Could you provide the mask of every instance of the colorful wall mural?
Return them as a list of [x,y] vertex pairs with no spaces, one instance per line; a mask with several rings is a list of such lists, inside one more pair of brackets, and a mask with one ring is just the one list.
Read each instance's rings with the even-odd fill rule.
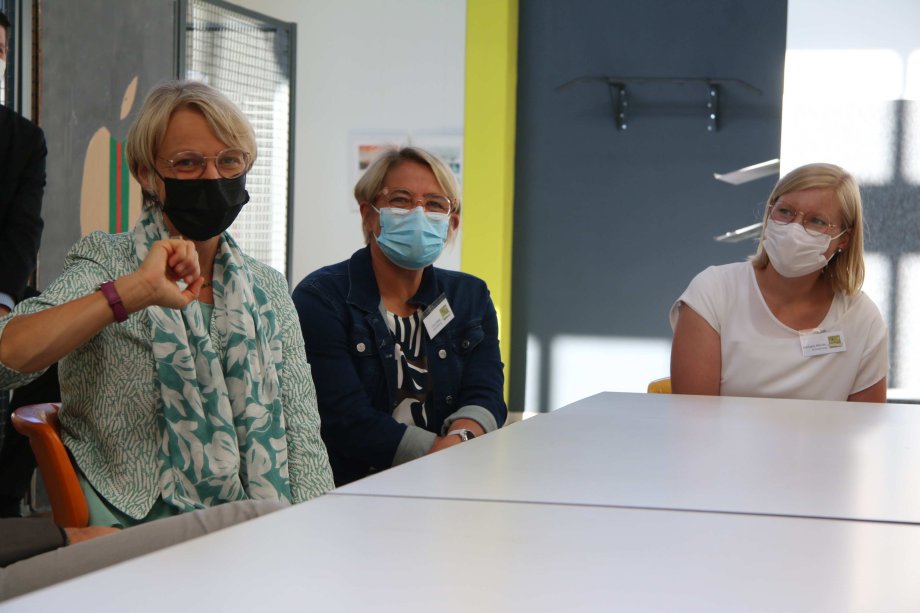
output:
[[39,263],[38,284],[41,289],[61,273],[66,253],[80,237],[93,231],[118,232],[129,230],[139,215],[141,204],[140,186],[130,178],[124,156],[124,138],[146,93],[161,80],[176,77],[176,12],[174,0],[133,0],[129,2],[112,2],[105,0],[43,0],[41,22],[41,122],[48,144],[47,181],[43,209],[45,224]]

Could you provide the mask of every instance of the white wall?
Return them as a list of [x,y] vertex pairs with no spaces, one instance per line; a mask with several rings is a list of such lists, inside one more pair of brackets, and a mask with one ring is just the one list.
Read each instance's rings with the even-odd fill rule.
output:
[[838,163],[852,172],[863,182],[884,183],[894,174],[893,159],[891,101],[902,99],[920,99],[920,3],[916,0],[839,0],[830,5],[822,0],[789,0],[781,159],[783,172],[817,159]]
[[[349,151],[356,134],[382,132],[397,135],[462,134],[463,121],[466,0],[400,0],[394,3],[377,0],[231,0],[237,5],[297,25],[296,112],[292,262],[294,284],[314,269],[345,259],[363,245],[357,208],[351,195],[355,178],[349,167],[355,160]],[[442,257],[438,265],[459,268],[459,243]]]

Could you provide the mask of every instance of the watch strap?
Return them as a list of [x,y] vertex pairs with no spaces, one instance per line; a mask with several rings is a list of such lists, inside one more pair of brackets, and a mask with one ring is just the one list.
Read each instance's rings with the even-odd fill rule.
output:
[[469,440],[475,438],[476,435],[471,431],[467,429],[457,429],[448,432],[447,435],[459,435],[464,442]]
[[121,298],[114,285],[114,281],[106,281],[100,285],[100,290],[105,297],[113,313],[116,322],[123,322],[128,319],[128,315]]

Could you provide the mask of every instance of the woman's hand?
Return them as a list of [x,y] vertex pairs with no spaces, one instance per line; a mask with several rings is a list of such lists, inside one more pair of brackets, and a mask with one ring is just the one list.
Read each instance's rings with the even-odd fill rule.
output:
[[[197,251],[193,242],[182,239],[168,239],[154,242],[148,254],[135,273],[128,277],[140,287],[132,288],[128,278],[124,279],[125,283],[115,283],[129,313],[151,306],[159,306],[173,308],[181,308],[197,298],[204,280],[201,275]],[[183,290],[177,284],[181,279],[188,286]],[[123,294],[121,284],[126,286]],[[134,288],[142,291],[133,292]]]
[[[450,426],[450,430],[466,429],[473,433],[476,437],[486,434],[484,429],[477,421],[467,418],[461,418],[453,421]],[[438,436],[427,453],[431,454],[463,442],[463,440],[459,435],[453,434],[449,434],[444,436]]]
[[448,435],[444,436],[437,436],[432,446],[427,453],[428,455],[455,445],[461,443],[462,439],[456,435]]

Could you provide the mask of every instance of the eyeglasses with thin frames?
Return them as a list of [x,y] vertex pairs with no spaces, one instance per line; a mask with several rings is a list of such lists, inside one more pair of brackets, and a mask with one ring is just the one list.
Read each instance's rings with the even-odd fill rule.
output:
[[[842,227],[835,224],[830,223],[827,219],[820,215],[798,211],[786,205],[776,203],[771,206],[769,218],[779,225],[786,225],[793,222],[801,215],[803,219],[801,223],[806,232],[813,236],[819,236],[823,234],[832,234],[833,230]],[[830,236],[832,240],[839,237],[849,229],[843,227],[839,234]]]
[[393,187],[395,188],[384,187],[377,198],[377,202],[384,201],[382,205],[407,210],[419,206],[423,206],[426,212],[444,214],[451,213],[453,203],[450,198],[442,194],[431,194],[417,195],[405,188]]
[[213,156],[207,156],[195,151],[186,151],[175,154],[171,159],[161,158],[173,171],[177,179],[196,179],[201,177],[204,173],[209,160],[214,160],[216,168],[221,177],[229,179],[237,178],[249,170],[251,155],[246,151],[235,148],[228,148]]

